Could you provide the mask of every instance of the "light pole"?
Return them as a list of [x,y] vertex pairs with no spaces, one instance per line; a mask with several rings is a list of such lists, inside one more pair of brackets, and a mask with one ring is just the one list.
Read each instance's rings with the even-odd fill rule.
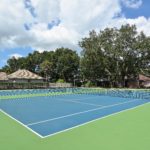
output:
[[72,76],[74,77],[74,88],[75,86],[75,79],[76,75]]

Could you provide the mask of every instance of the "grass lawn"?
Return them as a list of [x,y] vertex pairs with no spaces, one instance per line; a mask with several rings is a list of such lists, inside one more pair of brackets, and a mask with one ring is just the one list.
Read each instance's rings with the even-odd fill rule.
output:
[[116,115],[110,116],[106,118],[98,120],[83,126],[74,129],[69,131],[58,134],[54,136],[43,139],[38,137],[16,122],[11,119],[0,112],[0,150],[101,150],[146,150],[150,149],[150,104],[145,104],[144,106],[138,107],[134,109],[123,112]]

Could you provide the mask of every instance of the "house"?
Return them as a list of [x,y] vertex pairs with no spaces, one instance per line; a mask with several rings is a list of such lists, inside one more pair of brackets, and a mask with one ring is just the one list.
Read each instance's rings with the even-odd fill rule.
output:
[[33,83],[37,83],[45,81],[44,80],[44,78],[36,74],[24,69],[19,69],[19,70],[9,75],[8,74],[8,78],[9,82],[14,82],[14,83],[16,82],[21,83],[26,82],[30,83],[29,82]]
[[150,77],[145,76],[140,74],[139,77],[139,83],[140,87],[144,87],[149,88],[150,86]]
[[0,82],[4,82],[8,81],[8,77],[6,73],[4,72],[0,72]]
[[132,88],[140,88],[138,87],[145,88],[149,88],[150,86],[150,77],[144,76],[146,75],[139,74],[137,78],[133,79],[128,79],[127,83],[127,87]]

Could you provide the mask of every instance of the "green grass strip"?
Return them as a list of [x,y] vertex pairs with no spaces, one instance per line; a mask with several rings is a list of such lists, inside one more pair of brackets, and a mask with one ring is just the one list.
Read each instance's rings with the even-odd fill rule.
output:
[[26,98],[35,97],[51,96],[63,95],[74,94],[71,92],[64,92],[66,93],[60,92],[55,92],[53,93],[43,93],[31,94],[17,95],[3,96],[0,97],[1,100],[12,99]]

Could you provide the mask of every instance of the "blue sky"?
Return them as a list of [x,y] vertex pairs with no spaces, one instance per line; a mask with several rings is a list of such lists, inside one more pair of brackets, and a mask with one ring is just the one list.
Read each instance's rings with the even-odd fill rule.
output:
[[150,0],[143,0],[142,4],[138,9],[134,9],[126,7],[123,6],[122,11],[124,13],[127,18],[136,18],[140,16],[146,16],[144,17],[149,18],[150,16]]
[[23,47],[25,48],[21,47],[17,47],[15,48],[5,49],[0,52],[1,56],[0,54],[0,60],[1,64],[0,62],[0,67],[4,66],[7,62],[7,60],[13,56],[19,57],[18,56],[20,53],[20,57],[25,56],[29,55],[28,54],[28,53],[32,53],[33,51],[34,50],[30,47]]
[[[13,0],[13,2],[8,0],[1,0],[0,9],[0,16],[1,20],[0,29],[0,68],[5,65],[8,59],[13,56],[18,57],[22,57],[26,56],[34,50],[42,51],[45,50],[53,50],[61,46],[68,47],[79,51],[78,43],[83,37],[87,36],[88,32],[93,29],[98,30],[102,29],[106,27],[120,27],[120,25],[125,23],[136,24],[140,32],[142,29],[146,35],[150,36],[150,10],[150,0],[116,0],[112,1],[108,0],[76,0],[72,1],[68,0],[56,0],[58,1],[50,0]],[[116,13],[118,17],[116,19]]]

